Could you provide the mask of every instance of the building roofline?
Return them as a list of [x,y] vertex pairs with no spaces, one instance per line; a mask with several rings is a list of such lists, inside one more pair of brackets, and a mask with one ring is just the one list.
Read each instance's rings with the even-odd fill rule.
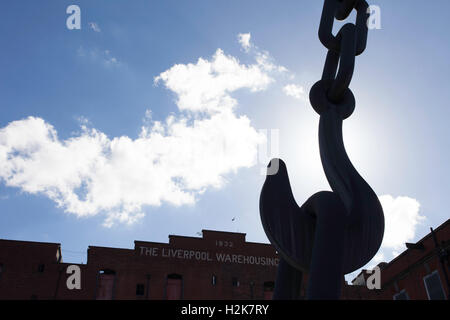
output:
[[244,243],[249,244],[264,245],[272,246],[274,249],[275,250],[276,250],[270,242],[269,243],[261,242],[257,242],[247,241]]
[[[134,240],[134,244],[136,245],[136,243],[145,243],[163,245],[170,245],[170,242],[159,242],[140,240]],[[245,244],[256,245],[272,246],[273,247],[271,243],[258,242],[246,241],[245,240]],[[204,238],[188,236],[169,235],[169,237],[174,237],[189,238],[199,240],[204,240]]]
[[236,234],[242,235],[246,236],[246,233],[236,232],[225,231],[215,230],[206,229],[202,229],[202,233],[206,231],[207,232],[219,233]]
[[138,243],[136,242],[143,243],[159,244],[169,245],[168,244],[170,243],[168,242],[159,242],[144,240],[134,240],[134,244]]
[[[393,263],[399,259],[403,256],[407,254],[411,249],[406,248],[402,253],[401,253],[390,261],[389,261],[385,267],[388,267]],[[450,219],[448,219],[440,225],[435,229],[432,230],[436,233],[437,233],[442,229],[448,224],[450,223]],[[431,229],[428,233],[415,243],[415,244],[423,242],[430,237],[432,237],[431,233]]]
[[181,238],[187,238],[201,240],[204,238],[202,237],[189,236],[175,235],[169,234],[168,237],[169,239],[174,237]]
[[[201,232],[202,232],[202,236],[186,236],[173,234],[169,234],[168,237],[169,239],[174,237],[183,238],[197,239],[198,240],[204,239],[204,232],[211,233],[229,234],[232,235],[232,234],[244,236],[244,240],[246,236],[246,233],[235,232],[223,231],[218,230],[202,229]],[[150,242],[148,241],[141,241],[144,242]]]
[[103,249],[120,250],[129,250],[134,251],[134,249],[126,248],[107,247],[105,246],[95,246],[89,245],[88,248],[88,250],[92,248],[93,249]]
[[47,242],[34,241],[24,240],[16,240],[4,239],[0,239],[0,241],[11,242],[19,243],[19,242],[23,243],[34,244],[54,245],[61,246],[61,243]]

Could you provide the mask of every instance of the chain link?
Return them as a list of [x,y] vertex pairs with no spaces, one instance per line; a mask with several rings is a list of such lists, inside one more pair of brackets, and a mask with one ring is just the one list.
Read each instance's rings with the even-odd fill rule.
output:
[[[322,80],[333,80],[328,90],[327,95],[328,99],[334,103],[339,103],[344,97],[345,92],[348,88],[353,76],[355,57],[362,53],[366,49],[368,31],[367,22],[369,17],[368,4],[365,0],[325,0],[322,13],[319,30],[319,38],[322,43],[328,50],[328,52],[322,76]],[[343,20],[349,16],[353,9],[357,10],[356,24],[350,23],[345,24],[339,31],[335,37],[332,33],[334,19]]]

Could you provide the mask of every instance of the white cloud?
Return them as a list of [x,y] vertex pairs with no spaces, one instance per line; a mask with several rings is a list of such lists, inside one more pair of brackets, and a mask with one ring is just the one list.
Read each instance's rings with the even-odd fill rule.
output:
[[248,52],[253,44],[250,43],[251,35],[250,33],[241,33],[239,34],[238,35],[238,40],[245,52]]
[[242,88],[247,88],[254,92],[264,90],[274,80],[258,65],[243,65],[234,57],[225,55],[221,49],[218,49],[214,55],[211,61],[200,58],[196,64],[179,64],[175,65],[155,78],[155,83],[164,82],[165,86],[177,94],[178,98],[177,104],[180,110],[185,110],[197,112],[215,112],[225,109],[231,109],[236,105],[236,101],[228,94]]
[[96,22],[89,22],[88,24],[91,29],[96,32],[100,33],[101,31],[100,27],[99,26]]
[[255,129],[251,127],[249,119],[244,116],[238,117],[231,112],[225,111],[203,120],[196,120],[192,125],[188,125],[186,119],[170,119],[164,123],[156,122],[151,128],[143,127],[140,137],[134,140],[125,136],[110,139],[97,130],[84,128],[82,135],[65,140],[58,139],[55,129],[42,119],[30,117],[26,119],[13,122],[0,130],[0,177],[8,186],[21,188],[25,192],[35,194],[39,193],[47,196],[68,212],[81,216],[95,215],[102,212],[107,215],[106,225],[111,225],[114,220],[131,223],[143,216],[142,209],[143,205],[158,206],[165,202],[175,205],[193,204],[197,196],[210,187],[220,188],[225,182],[225,175],[236,171],[240,168],[253,166],[256,160],[257,145],[262,142],[262,138]]
[[241,168],[253,166],[256,162],[257,146],[266,140],[252,125],[246,115],[238,116],[233,112],[238,103],[230,94],[239,89],[247,89],[252,92],[263,90],[273,81],[266,72],[257,65],[242,65],[236,58],[226,55],[219,48],[211,60],[201,59],[195,64],[178,64],[156,77],[155,82],[162,83],[176,94],[180,114],[168,116],[165,121],[152,121],[151,112],[147,110],[140,136],[136,140],[125,136],[110,138],[100,131],[87,127],[89,122],[81,121],[81,132],[68,139],[59,139],[55,127],[40,118],[32,117],[12,122],[0,130],[0,178],[7,186],[16,187],[27,193],[45,195],[66,211],[81,217],[105,214],[104,225],[108,227],[116,223],[133,223],[144,216],[144,206],[157,206],[166,203],[177,206],[194,204],[199,196],[208,188],[219,188],[226,183],[227,176]]
[[390,195],[381,195],[379,198],[383,208],[385,217],[385,231],[382,248],[393,250],[395,252],[402,251],[405,247],[405,242],[412,241],[414,238],[417,225],[426,218],[420,215],[420,203],[415,199],[404,196],[394,197]]
[[241,45],[242,49],[247,53],[249,53],[251,48],[252,49],[251,53],[254,55],[258,66],[263,70],[267,72],[275,72],[282,73],[289,72],[287,68],[283,66],[275,64],[274,60],[271,56],[268,51],[262,50],[257,46],[251,43],[251,33],[239,33],[238,36],[238,40]]
[[259,66],[264,70],[268,72],[274,72],[283,73],[288,72],[288,69],[285,67],[274,63],[274,60],[268,52],[264,50],[260,50],[260,49],[256,47],[256,60]]
[[289,84],[283,87],[283,92],[288,96],[294,97],[296,99],[304,101],[307,101],[307,99],[304,87],[299,85],[293,84]]

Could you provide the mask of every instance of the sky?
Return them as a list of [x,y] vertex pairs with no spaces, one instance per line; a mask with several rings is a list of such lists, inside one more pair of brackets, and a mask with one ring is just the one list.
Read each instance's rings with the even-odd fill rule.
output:
[[[317,134],[319,117],[310,106],[308,96],[310,87],[320,79],[326,53],[317,36],[323,1],[220,1],[216,0],[178,1],[108,0],[86,1],[2,1],[0,8],[0,229],[0,238],[61,243],[64,261],[85,264],[88,245],[133,248],[135,240],[168,242],[168,235],[200,236],[203,229],[246,233],[246,241],[268,243],[259,217],[259,196],[265,177],[265,166],[273,155],[286,161],[296,202],[300,205],[314,193],[330,189],[320,163]],[[367,50],[357,58],[351,88],[356,98],[356,111],[344,123],[344,141],[350,158],[357,169],[378,195],[383,206],[386,222],[385,236],[379,252],[365,268],[390,260],[406,249],[404,243],[417,241],[449,218],[447,206],[450,176],[448,109],[450,64],[448,60],[450,45],[446,22],[450,4],[447,0],[437,0],[426,6],[419,1],[393,0],[368,1],[379,8],[379,27],[369,30]],[[80,7],[80,29],[70,29],[72,10],[67,10],[72,4]],[[356,273],[345,276],[350,281]]]

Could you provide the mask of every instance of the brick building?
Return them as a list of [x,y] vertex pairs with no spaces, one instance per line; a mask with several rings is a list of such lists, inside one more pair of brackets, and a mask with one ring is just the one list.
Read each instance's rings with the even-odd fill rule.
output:
[[[169,243],[135,241],[135,249],[125,249],[89,246],[87,264],[63,263],[60,244],[6,240],[0,240],[0,299],[271,299],[278,262],[277,254],[270,244],[245,242],[245,234],[204,230],[202,237],[169,236]],[[81,289],[69,290],[66,284],[68,278],[67,269],[71,264],[80,267],[81,281]]]
[[[60,244],[9,240],[0,240],[0,299],[132,299],[136,300],[157,299],[271,299],[273,291],[279,257],[271,245],[245,241],[245,234],[204,230],[202,237],[169,236],[169,243],[135,241],[133,249],[129,249],[89,246],[87,264],[63,263]],[[415,244],[407,244],[407,249],[389,263],[380,263],[381,289],[368,290],[366,281],[372,272],[364,269],[348,286],[344,281],[342,299],[384,300],[401,299],[447,299],[450,295],[448,282],[450,242],[450,219]],[[81,289],[67,289],[67,280],[70,275],[66,271],[71,264],[80,267]],[[308,276],[304,273],[300,294],[301,298],[305,296]]]
[[448,299],[450,296],[449,281],[450,271],[450,219],[449,219],[416,243],[405,243],[407,249],[398,256],[388,263],[384,262],[377,264],[381,272],[381,289],[369,291],[366,287],[366,280],[372,273],[367,270],[362,270],[360,274],[352,281],[353,286],[351,286],[354,292],[350,293],[350,289],[347,293],[349,298],[356,299],[413,300],[431,300]]

